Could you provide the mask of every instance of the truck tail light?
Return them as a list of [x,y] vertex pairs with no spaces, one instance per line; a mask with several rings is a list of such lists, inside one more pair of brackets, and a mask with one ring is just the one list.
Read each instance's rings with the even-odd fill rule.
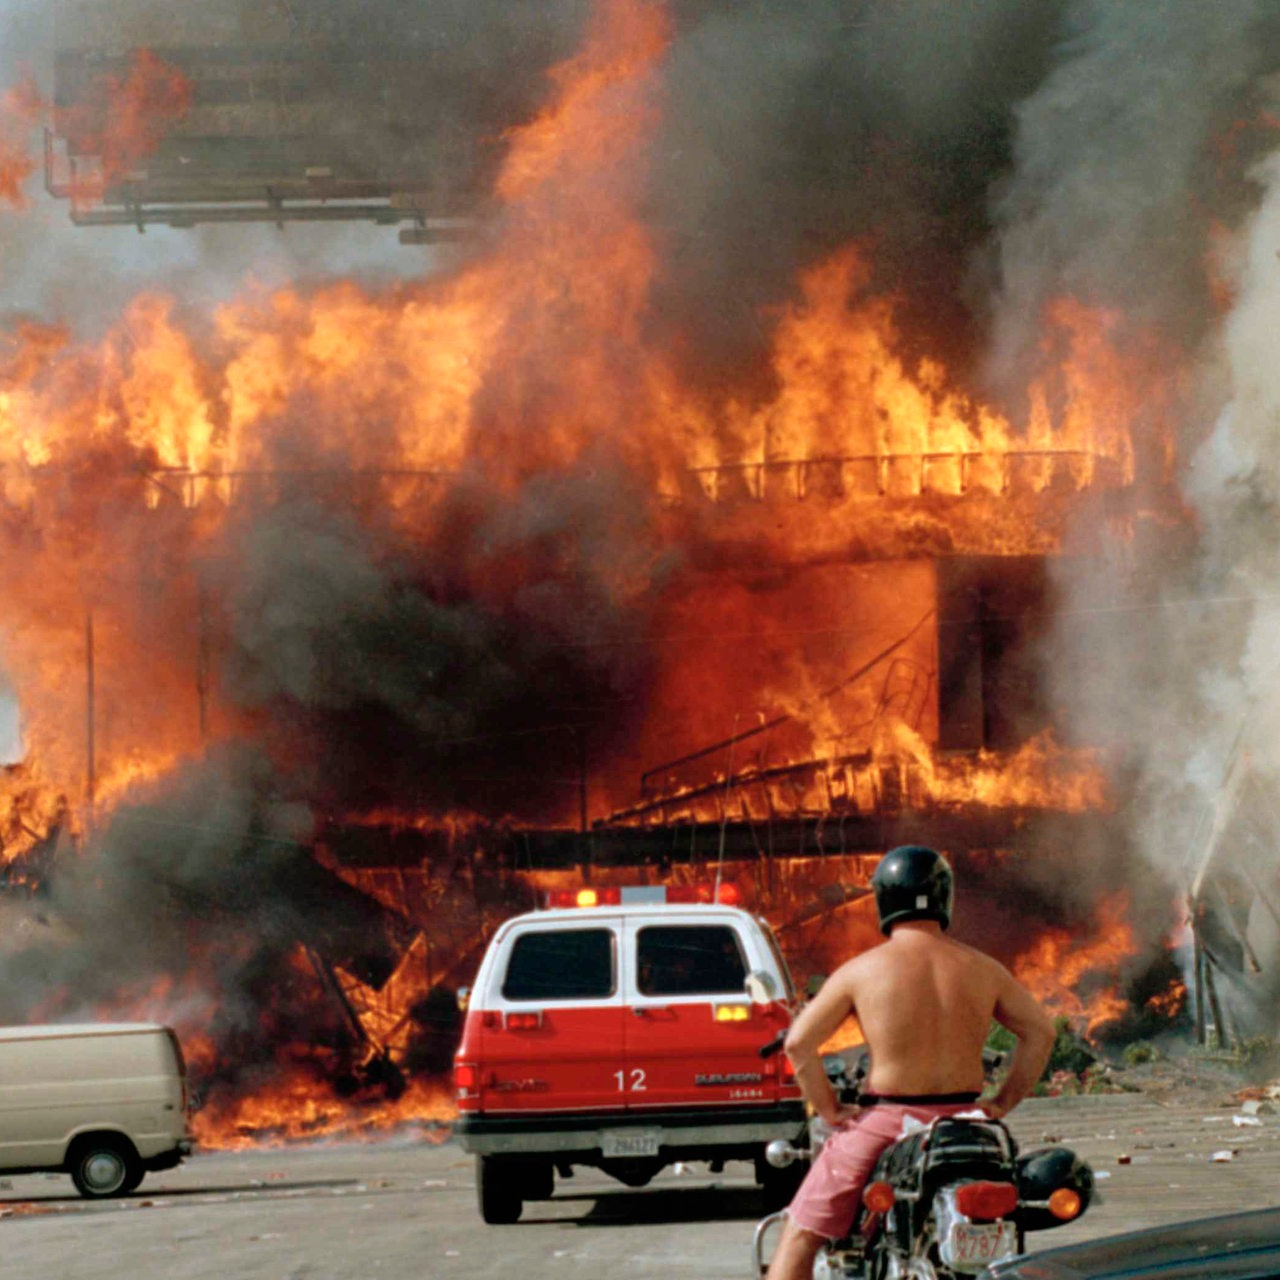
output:
[[504,1028],[508,1030],[537,1030],[542,1024],[542,1011],[523,1011],[521,1012],[505,1012],[503,1022]]
[[460,1092],[474,1091],[478,1087],[479,1075],[476,1065],[469,1063],[456,1063],[453,1072],[453,1081],[456,1090]]
[[1017,1187],[1010,1183],[986,1181],[974,1181],[961,1186],[956,1190],[956,1207],[962,1214],[971,1219],[989,1221],[1005,1217],[1017,1208],[1018,1200]]

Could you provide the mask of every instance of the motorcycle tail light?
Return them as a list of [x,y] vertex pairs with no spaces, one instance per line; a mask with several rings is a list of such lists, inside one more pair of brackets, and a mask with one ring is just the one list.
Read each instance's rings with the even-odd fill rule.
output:
[[891,1184],[881,1181],[876,1181],[868,1185],[865,1189],[863,1198],[866,1209],[877,1214],[883,1214],[892,1209],[895,1202],[895,1193]]
[[1048,1201],[1048,1207],[1051,1214],[1058,1219],[1065,1221],[1078,1216],[1082,1208],[1082,1199],[1078,1192],[1070,1188],[1060,1187],[1050,1194]]
[[975,1181],[960,1186],[956,1192],[956,1207],[965,1217],[976,1220],[995,1220],[1013,1213],[1018,1204],[1018,1190],[1014,1184],[988,1181]]

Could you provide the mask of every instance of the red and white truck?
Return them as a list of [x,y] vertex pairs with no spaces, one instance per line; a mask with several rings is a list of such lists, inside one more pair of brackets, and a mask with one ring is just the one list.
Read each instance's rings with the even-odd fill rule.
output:
[[760,1050],[786,1032],[796,996],[786,964],[766,922],[724,901],[734,886],[668,890],[658,887],[584,889],[553,894],[549,909],[519,916],[501,925],[486,951],[470,994],[454,1072],[459,1112],[455,1133],[464,1150],[476,1155],[480,1214],[489,1223],[515,1222],[527,1201],[551,1198],[557,1173],[566,1177],[574,1165],[595,1166],[629,1186],[642,1186],[672,1162],[752,1160],[770,1206],[788,1199],[797,1173],[773,1169],[764,1159],[765,1146],[776,1138],[805,1143],[805,1108],[784,1054],[762,1057]]

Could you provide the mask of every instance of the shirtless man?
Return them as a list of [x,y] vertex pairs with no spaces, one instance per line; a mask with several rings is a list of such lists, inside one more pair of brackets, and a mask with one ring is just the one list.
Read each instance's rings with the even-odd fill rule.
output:
[[[862,1192],[882,1151],[900,1135],[907,1115],[922,1121],[975,1109],[984,1081],[982,1050],[993,1018],[1019,1037],[1010,1070],[997,1095],[980,1106],[992,1119],[1004,1116],[1026,1096],[1043,1071],[1054,1037],[1052,1022],[1033,996],[996,960],[944,936],[953,908],[953,876],[948,862],[931,849],[907,845],[893,850],[880,861],[872,880],[881,930],[889,940],[839,967],[792,1024],[784,1046],[806,1100],[834,1130],[792,1201],[768,1274],[768,1280],[811,1280],[813,1260],[825,1241],[846,1236],[857,1218]],[[870,1053],[870,1072],[861,1106],[841,1106],[824,1072],[819,1049],[850,1013],[857,1016]]]

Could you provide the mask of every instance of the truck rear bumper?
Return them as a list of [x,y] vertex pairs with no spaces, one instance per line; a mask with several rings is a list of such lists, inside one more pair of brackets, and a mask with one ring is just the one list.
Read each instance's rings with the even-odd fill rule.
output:
[[670,1159],[720,1156],[731,1154],[735,1149],[747,1149],[783,1137],[799,1142],[806,1132],[806,1117],[802,1103],[791,1102],[757,1108],[668,1110],[649,1112],[631,1112],[624,1115],[564,1113],[512,1116],[462,1114],[454,1124],[454,1134],[465,1152],[484,1155],[581,1154],[598,1158],[603,1148],[603,1134],[631,1130],[658,1130],[660,1151]]

